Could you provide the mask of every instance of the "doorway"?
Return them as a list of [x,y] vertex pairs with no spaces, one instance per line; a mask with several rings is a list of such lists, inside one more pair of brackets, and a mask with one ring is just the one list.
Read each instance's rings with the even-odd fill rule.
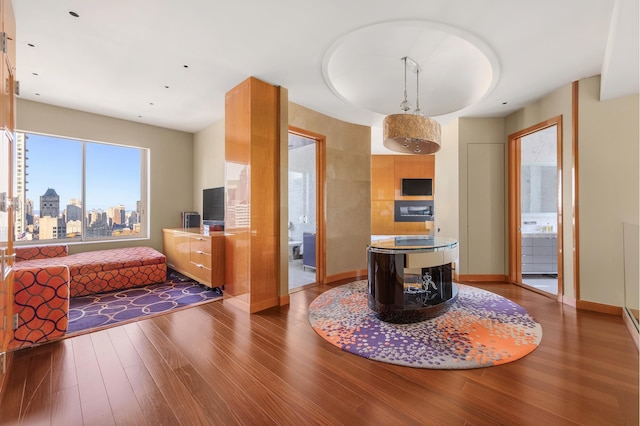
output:
[[323,159],[324,137],[299,129],[290,128],[288,136],[288,270],[289,293],[323,282],[324,272],[323,258],[324,234],[324,209],[319,207],[324,206],[322,158]]
[[562,162],[561,117],[556,117],[513,135],[509,137],[509,221],[510,233],[509,272],[510,282],[555,298],[561,297],[563,288],[562,277]]

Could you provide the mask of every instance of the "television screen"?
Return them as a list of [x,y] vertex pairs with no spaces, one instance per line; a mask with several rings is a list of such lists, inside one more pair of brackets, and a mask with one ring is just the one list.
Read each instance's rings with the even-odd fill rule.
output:
[[402,178],[402,196],[432,196],[432,179],[428,178]]
[[216,188],[203,189],[203,220],[218,221],[223,221],[225,213],[224,202],[224,187],[220,187]]

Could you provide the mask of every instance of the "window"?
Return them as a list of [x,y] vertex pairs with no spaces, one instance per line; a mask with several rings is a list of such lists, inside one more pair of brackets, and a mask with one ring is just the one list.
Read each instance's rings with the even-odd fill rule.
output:
[[15,241],[43,240],[88,241],[146,237],[146,191],[148,150],[142,148],[57,137],[33,133],[16,132],[16,161],[14,183],[17,202],[15,210]]

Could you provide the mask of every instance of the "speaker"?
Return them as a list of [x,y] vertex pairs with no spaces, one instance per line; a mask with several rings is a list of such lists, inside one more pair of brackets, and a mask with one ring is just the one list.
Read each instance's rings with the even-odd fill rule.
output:
[[194,212],[184,212],[182,213],[183,223],[183,228],[199,228],[200,226],[200,216],[198,213]]

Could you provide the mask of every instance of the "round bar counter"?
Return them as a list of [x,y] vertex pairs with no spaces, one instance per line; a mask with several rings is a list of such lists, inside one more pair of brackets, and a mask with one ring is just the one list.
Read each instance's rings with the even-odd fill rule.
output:
[[458,241],[454,239],[421,235],[414,236],[395,236],[373,237],[367,249],[368,259],[368,305],[382,321],[397,323],[413,323],[435,317],[447,311],[458,295],[458,288],[452,281],[453,263],[458,256]]

